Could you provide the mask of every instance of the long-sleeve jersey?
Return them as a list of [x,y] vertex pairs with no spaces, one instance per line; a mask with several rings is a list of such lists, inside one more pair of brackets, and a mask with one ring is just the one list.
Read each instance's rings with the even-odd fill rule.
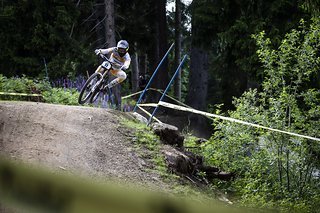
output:
[[130,65],[131,61],[131,57],[130,57],[129,53],[126,53],[122,58],[119,54],[116,49],[116,47],[110,47],[112,48],[102,49],[101,48],[101,53],[103,54],[107,54],[111,53],[110,58],[110,60],[120,66],[114,68],[120,69],[122,67],[124,69],[128,69]]

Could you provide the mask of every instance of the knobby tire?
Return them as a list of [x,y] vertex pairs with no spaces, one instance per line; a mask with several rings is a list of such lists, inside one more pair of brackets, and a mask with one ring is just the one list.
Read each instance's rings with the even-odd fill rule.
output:
[[100,90],[101,92],[100,88],[96,88],[96,89],[91,96],[90,100],[89,101],[90,103],[94,103],[98,98],[100,94]]
[[[78,97],[78,102],[79,104],[83,104],[89,100],[90,100],[92,96],[95,91],[93,93],[91,90],[92,86],[100,79],[101,75],[100,73],[93,73],[85,83],[80,92],[79,99]],[[96,91],[98,89],[97,87]]]

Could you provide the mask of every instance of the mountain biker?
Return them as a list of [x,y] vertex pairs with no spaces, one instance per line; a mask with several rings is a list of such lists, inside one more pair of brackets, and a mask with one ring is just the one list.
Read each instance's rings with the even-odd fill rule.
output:
[[[112,75],[117,76],[117,78],[113,80],[107,85],[102,89],[105,90],[109,89],[122,82],[127,78],[127,74],[124,72],[129,68],[131,61],[131,60],[130,56],[128,52],[129,48],[129,43],[125,40],[121,40],[117,43],[117,47],[112,47],[105,49],[96,49],[95,52],[97,55],[101,53],[102,54],[106,55],[111,53],[109,60],[114,63],[116,64],[114,66],[113,64],[113,69],[111,70],[110,71]],[[97,69],[96,72],[102,72],[105,70],[104,69],[101,64]]]

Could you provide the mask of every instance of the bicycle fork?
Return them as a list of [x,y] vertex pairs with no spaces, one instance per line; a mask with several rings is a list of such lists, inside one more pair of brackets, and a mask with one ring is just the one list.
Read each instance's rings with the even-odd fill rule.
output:
[[[105,70],[102,75],[101,72],[99,72],[100,76],[100,78],[97,82],[93,87],[91,90],[92,94],[96,89],[98,87],[102,87],[103,85],[104,79],[105,81],[105,76],[108,74],[109,70]],[[103,88],[99,88],[100,90]]]
[[99,73],[101,76],[99,80],[95,83],[91,89],[92,94],[96,89],[96,88],[100,86],[103,79],[103,76]]

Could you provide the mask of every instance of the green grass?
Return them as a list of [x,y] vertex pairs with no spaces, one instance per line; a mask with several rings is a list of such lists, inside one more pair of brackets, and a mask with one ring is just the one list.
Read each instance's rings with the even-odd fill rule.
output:
[[[152,168],[146,168],[145,171],[154,172],[158,174],[162,177],[164,181],[171,185],[171,193],[178,197],[187,197],[193,200],[201,200],[206,201],[213,200],[216,196],[216,191],[209,188],[199,187],[193,184],[187,180],[177,175],[170,172],[167,167],[164,156],[161,152],[161,147],[162,145],[158,136],[154,134],[150,127],[148,127],[144,124],[133,120],[123,119],[121,122],[122,125],[132,130],[134,132],[130,136],[138,154],[143,158],[153,165]],[[190,135],[186,139],[188,145],[193,146],[200,146],[196,144],[197,137]]]
[[146,126],[147,125],[133,120],[123,119],[121,122],[121,124],[134,131],[134,135],[132,141],[134,143],[137,153],[142,157],[148,160],[153,166],[152,170],[160,175],[165,178],[175,178],[178,177],[172,174],[168,171],[164,156],[161,152],[161,142],[159,137],[153,133],[150,127]]

